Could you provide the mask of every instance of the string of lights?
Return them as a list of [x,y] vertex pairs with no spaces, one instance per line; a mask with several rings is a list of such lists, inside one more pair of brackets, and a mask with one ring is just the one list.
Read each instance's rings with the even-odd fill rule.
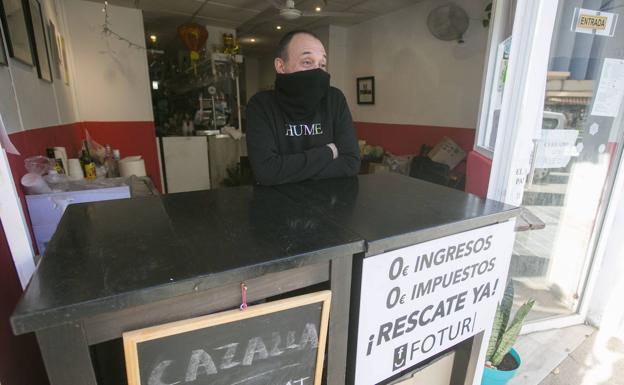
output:
[[111,24],[109,15],[108,10],[108,1],[104,1],[104,6],[102,10],[104,14],[104,23],[102,26],[102,35],[105,37],[112,37],[116,38],[120,41],[127,43],[129,48],[133,48],[145,50],[147,47],[135,43],[124,37],[120,35],[111,29]]

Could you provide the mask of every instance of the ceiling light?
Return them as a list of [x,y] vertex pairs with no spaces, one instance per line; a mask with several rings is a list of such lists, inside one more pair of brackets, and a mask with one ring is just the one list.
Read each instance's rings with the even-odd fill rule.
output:
[[149,38],[152,43],[156,43],[157,39],[157,36],[155,34],[151,34],[149,37]]
[[256,40],[255,38],[251,38],[250,40],[252,43],[257,41]]
[[320,12],[321,11],[321,7],[319,6],[318,6],[315,8],[316,12]]
[[281,30],[282,28],[282,26],[278,25],[276,27],[277,30]]

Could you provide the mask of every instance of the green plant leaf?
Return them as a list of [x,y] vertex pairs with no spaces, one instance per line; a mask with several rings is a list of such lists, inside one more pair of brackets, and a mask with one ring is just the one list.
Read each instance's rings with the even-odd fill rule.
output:
[[497,307],[493,324],[492,328],[492,332],[489,340],[488,347],[486,355],[486,361],[491,361],[492,357],[495,353],[498,342],[499,335],[501,330],[505,330],[502,324],[502,313],[500,304],[497,304]]
[[502,300],[501,301],[501,308],[503,320],[503,327],[498,337],[498,339],[507,328],[509,320],[513,305],[513,301],[515,293],[514,288],[514,283],[512,279],[508,278]]
[[488,349],[486,355],[486,360],[491,361],[500,343],[501,338],[507,327],[513,303],[514,292],[513,279],[508,278],[502,300],[497,306],[494,322],[492,328],[492,333],[488,345]]
[[491,360],[493,366],[499,366],[506,354],[510,351],[516,340],[520,332],[524,319],[528,314],[534,304],[535,300],[530,300],[519,308],[514,317],[508,329],[503,333],[495,352]]

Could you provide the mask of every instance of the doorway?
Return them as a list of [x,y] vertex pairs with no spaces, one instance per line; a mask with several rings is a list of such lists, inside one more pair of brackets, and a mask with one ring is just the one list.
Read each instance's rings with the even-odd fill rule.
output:
[[[624,85],[624,26],[618,16],[624,9],[624,2],[619,0],[587,1],[550,2],[551,14],[545,17],[535,10],[535,18],[526,18],[526,8],[514,21],[532,25],[525,29],[539,30],[539,22],[553,28],[550,36],[533,34],[531,39],[520,41],[514,24],[514,44],[526,44],[525,58],[514,59],[526,72],[511,70],[506,83],[513,85],[520,80],[527,83],[536,79],[545,83],[538,91],[514,87],[503,98],[511,101],[515,97],[526,104],[516,108],[521,118],[506,119],[504,109],[500,113],[501,123],[496,143],[496,152],[509,153],[507,163],[494,160],[489,197],[520,205],[527,209],[542,221],[545,228],[517,233],[509,275],[514,279],[516,294],[515,300],[518,305],[530,299],[536,300],[526,332],[584,322],[584,303],[588,298],[589,282],[595,263],[597,241],[611,230],[602,226],[621,159]],[[544,41],[551,41],[549,51],[543,48]],[[544,64],[532,66],[536,62]]]

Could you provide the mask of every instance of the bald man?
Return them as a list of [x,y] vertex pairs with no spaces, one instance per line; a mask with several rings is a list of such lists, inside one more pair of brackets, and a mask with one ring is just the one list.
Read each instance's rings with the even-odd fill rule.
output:
[[256,182],[265,185],[272,185],[302,181],[308,179],[354,176],[358,174],[360,163],[359,150],[356,133],[345,97],[339,89],[329,86],[330,76],[326,71],[327,57],[323,44],[315,34],[304,30],[296,30],[286,34],[279,43],[274,62],[276,73],[275,90],[260,92],[252,97],[247,106],[247,142],[248,154]]

